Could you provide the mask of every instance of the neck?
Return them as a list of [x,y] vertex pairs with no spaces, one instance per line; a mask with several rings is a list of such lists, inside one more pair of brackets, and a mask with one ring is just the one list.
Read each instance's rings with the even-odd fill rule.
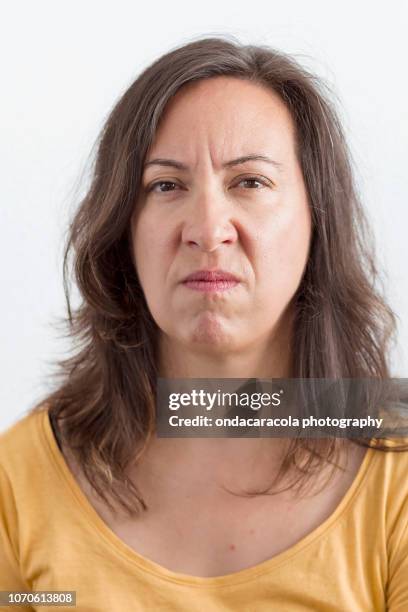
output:
[[[166,439],[158,438],[154,435],[144,456],[142,464],[151,478],[152,474],[159,475],[163,483],[168,481],[173,488],[176,482],[183,482],[190,487],[217,487],[221,482],[233,487],[265,485],[271,474],[271,465],[277,465],[277,458],[281,456],[284,440],[273,438],[259,439],[221,438],[174,438]],[[282,330],[265,340],[257,339],[252,346],[242,348],[233,353],[217,353],[208,349],[199,351],[196,347],[187,346],[162,334],[160,343],[160,378],[258,378],[263,379],[292,377],[291,362],[291,328],[286,325]]]

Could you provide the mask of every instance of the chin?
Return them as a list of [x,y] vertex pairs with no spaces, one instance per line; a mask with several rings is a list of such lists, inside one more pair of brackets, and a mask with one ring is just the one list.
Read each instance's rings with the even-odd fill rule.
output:
[[199,319],[194,322],[194,326],[189,336],[189,342],[194,345],[201,345],[202,348],[215,348],[221,351],[231,349],[235,344],[236,339],[229,329],[228,329],[225,321],[214,313],[206,313],[200,315]]

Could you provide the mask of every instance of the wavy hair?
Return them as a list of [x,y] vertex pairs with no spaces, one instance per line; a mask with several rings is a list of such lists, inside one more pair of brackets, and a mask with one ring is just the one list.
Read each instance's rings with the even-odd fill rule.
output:
[[[172,49],[146,68],[120,98],[109,115],[98,139],[90,186],[71,220],[64,253],[64,287],[67,304],[66,322],[69,337],[74,340],[74,354],[57,364],[55,389],[32,410],[47,406],[57,439],[73,452],[91,486],[112,510],[115,504],[132,516],[146,508],[142,493],[129,475],[129,469],[141,456],[155,428],[155,398],[157,373],[157,341],[159,329],[150,313],[137,277],[132,257],[130,222],[141,182],[143,163],[167,103],[187,83],[221,75],[235,77],[268,87],[280,97],[289,109],[295,126],[297,154],[308,194],[312,218],[312,238],[309,258],[302,281],[295,296],[295,324],[292,350],[293,376],[301,378],[389,378],[388,353],[395,332],[396,317],[378,290],[379,275],[375,262],[372,237],[356,188],[350,152],[327,85],[303,67],[291,56],[266,46],[243,45],[231,37],[207,37]],[[335,456],[338,440],[295,439],[281,465],[278,479],[293,470],[294,478],[291,486],[304,485],[315,469]],[[74,310],[70,298],[70,272],[76,282],[82,300]],[[388,449],[376,443],[375,448]]]

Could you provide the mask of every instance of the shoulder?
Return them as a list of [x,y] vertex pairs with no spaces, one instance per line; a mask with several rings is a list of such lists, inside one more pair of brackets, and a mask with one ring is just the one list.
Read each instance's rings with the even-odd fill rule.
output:
[[370,450],[374,458],[375,468],[373,468],[377,475],[380,475],[385,484],[391,488],[404,486],[405,484],[408,492],[408,437],[398,437],[377,441],[372,441],[373,446],[373,450]]
[[18,479],[28,472],[32,473],[34,469],[38,470],[42,461],[44,460],[44,422],[48,415],[48,406],[45,404],[30,411],[14,423],[0,433],[0,469],[8,475],[8,477],[14,481]]
[[382,513],[387,531],[390,534],[395,530],[398,524],[408,520],[408,437],[401,437],[397,438],[389,438],[381,443],[385,450],[379,448],[368,451],[371,455],[371,461],[369,469],[369,476],[366,481],[366,485],[369,490],[370,505],[375,507]]
[[52,478],[52,465],[51,454],[47,451],[46,420],[48,416],[48,409],[45,405],[31,410],[0,434],[0,581],[5,580],[8,585],[21,585],[21,557],[33,550],[49,527],[49,508],[55,482]]
[[397,450],[408,447],[408,437],[388,439],[385,443],[387,451],[374,451],[376,461],[375,480],[377,496],[373,490],[373,503],[381,507],[383,511],[387,537],[386,543],[388,564],[387,597],[387,610],[408,610],[408,450]]
[[49,421],[48,405],[31,411],[0,434],[0,530],[5,527],[9,534],[14,534],[13,538],[19,538],[23,532],[29,537],[38,530],[46,528],[47,516],[49,517],[50,503],[60,491],[61,483],[59,479],[52,448],[51,429]]

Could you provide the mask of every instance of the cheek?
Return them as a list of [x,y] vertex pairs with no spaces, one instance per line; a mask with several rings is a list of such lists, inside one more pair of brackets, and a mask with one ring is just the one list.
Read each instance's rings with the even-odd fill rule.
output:
[[265,225],[257,247],[258,253],[259,268],[258,273],[263,281],[261,285],[265,291],[269,291],[275,299],[278,294],[283,297],[290,298],[299,285],[308,257],[311,230],[310,215],[307,205],[305,204],[292,210],[286,208],[281,211]]
[[157,300],[158,295],[163,291],[167,271],[171,264],[171,237],[168,232],[164,232],[159,228],[163,227],[154,216],[141,214],[139,218],[133,233],[133,250],[136,269],[140,282],[148,302],[151,300]]

